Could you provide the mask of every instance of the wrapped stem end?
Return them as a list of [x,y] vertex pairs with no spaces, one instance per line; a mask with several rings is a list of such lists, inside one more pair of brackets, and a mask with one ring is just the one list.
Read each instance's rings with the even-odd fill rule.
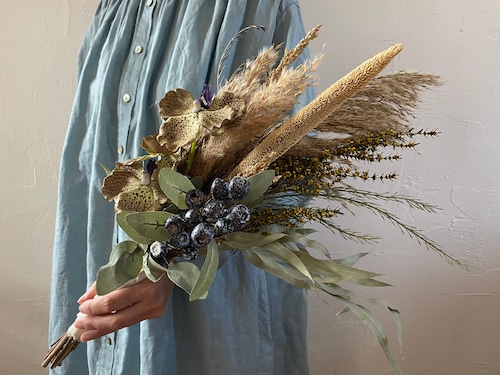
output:
[[43,367],[47,367],[50,363],[50,368],[52,369],[61,365],[63,360],[77,347],[80,341],[76,339],[71,335],[70,330],[67,331],[57,339],[51,346],[41,365]]

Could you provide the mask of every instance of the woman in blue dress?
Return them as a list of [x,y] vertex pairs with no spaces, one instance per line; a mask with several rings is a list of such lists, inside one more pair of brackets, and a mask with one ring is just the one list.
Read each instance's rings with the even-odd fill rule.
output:
[[78,310],[77,298],[88,317],[79,322],[89,331],[81,338],[88,344],[79,346],[58,368],[51,370],[53,374],[152,375],[248,374],[303,375],[308,373],[306,338],[307,306],[304,292],[250,265],[238,252],[222,254],[221,265],[207,300],[189,302],[186,294],[165,278],[156,284],[146,281],[95,299],[92,287],[80,296],[94,281],[98,268],[107,262],[110,250],[115,243],[126,239],[115,223],[113,205],[102,197],[101,188],[104,172],[100,164],[113,168],[114,162],[138,156],[141,152],[139,146],[143,137],[157,132],[160,122],[156,103],[167,91],[180,87],[198,96],[206,82],[215,86],[218,62],[229,40],[247,25],[263,25],[267,31],[253,30],[237,41],[225,62],[225,77],[248,58],[255,56],[265,46],[282,43],[291,49],[304,35],[299,5],[296,0],[102,0],[83,41],[78,60],[78,80],[74,104],[62,158],[53,265],[50,330],[50,340],[55,340],[73,321]]

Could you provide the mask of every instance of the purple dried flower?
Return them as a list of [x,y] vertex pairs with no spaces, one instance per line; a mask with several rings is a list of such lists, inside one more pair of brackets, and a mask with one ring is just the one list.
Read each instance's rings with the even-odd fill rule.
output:
[[214,95],[211,89],[211,85],[205,84],[202,91],[200,99],[200,103],[203,109],[208,109],[210,106],[212,102]]

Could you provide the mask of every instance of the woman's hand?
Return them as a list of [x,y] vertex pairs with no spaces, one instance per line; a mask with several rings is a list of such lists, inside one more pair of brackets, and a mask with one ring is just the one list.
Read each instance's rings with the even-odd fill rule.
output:
[[112,292],[103,296],[96,296],[95,282],[78,301],[80,305],[79,309],[82,314],[75,321],[74,326],[79,329],[85,330],[80,339],[83,342],[95,339],[118,330],[138,323],[143,320],[159,318],[163,314],[167,302],[175,285],[165,275],[158,282],[154,283],[147,278],[138,283]]

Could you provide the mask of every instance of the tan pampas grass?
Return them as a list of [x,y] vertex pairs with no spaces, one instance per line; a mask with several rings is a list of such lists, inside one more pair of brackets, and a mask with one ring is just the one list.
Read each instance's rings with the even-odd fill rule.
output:
[[283,118],[285,114],[289,113],[293,107],[297,102],[297,98],[304,92],[306,88],[313,85],[316,81],[317,77],[313,75],[321,61],[322,56],[318,56],[308,64],[303,64],[295,69],[285,69],[281,74],[279,79],[269,79],[260,89],[255,92],[250,101],[247,109],[248,127],[253,129],[254,135],[262,135],[262,131]]
[[221,134],[215,136],[207,135],[200,141],[199,153],[195,156],[196,162],[191,172],[194,175],[203,177],[204,181],[209,181],[215,176],[226,173],[234,169],[244,156],[250,152],[265,134],[271,131],[273,126],[281,121],[290,112],[300,95],[315,82],[316,78],[313,74],[320,62],[322,57],[318,57],[311,62],[302,65],[295,69],[285,69],[279,79],[267,82],[254,91],[249,101],[244,119],[233,127],[229,127]]
[[357,93],[346,101],[314,129],[318,132],[315,136],[306,136],[287,152],[286,155],[295,157],[307,155],[312,157],[321,155],[325,149],[332,150],[352,138],[360,137],[370,133],[381,133],[390,129],[399,132],[406,132],[409,127],[409,119],[414,118],[416,109],[420,102],[420,95],[423,90],[442,85],[439,76],[415,72],[400,71],[376,78]]
[[278,60],[280,46],[272,46],[261,51],[255,59],[246,62],[232,75],[223,87],[221,87],[220,92],[224,92],[237,93],[238,97],[248,103],[255,91],[259,90],[263,83],[267,78],[272,68]]
[[280,62],[278,66],[273,71],[270,76],[270,80],[275,80],[279,79],[284,69],[290,66],[304,51],[312,40],[318,36],[321,25],[317,25],[317,26],[310,30],[302,40],[298,43],[296,47],[291,50],[286,50],[283,57]]
[[320,63],[322,56],[317,57],[311,61],[293,69],[288,67],[282,70],[281,76],[271,79],[263,76],[268,74],[276,60],[277,49],[273,48],[262,51],[255,60],[247,62],[246,67],[233,76],[223,88],[223,92],[235,93],[238,98],[243,98],[247,104],[246,112],[242,119],[232,126],[228,126],[224,131],[214,136],[206,133],[199,139],[197,153],[195,157],[196,161],[191,171],[192,175],[202,177],[204,181],[209,181],[214,177],[232,170],[247,153],[251,151],[272,128],[290,113],[298,98],[307,88],[313,85],[316,80],[314,73]]
[[360,90],[386,67],[391,60],[402,50],[402,45],[398,44],[376,55],[362,64],[332,85],[315,99],[277,129],[271,133],[245,157],[235,169],[230,173],[229,177],[237,175],[250,176],[266,169],[271,163],[284,154],[304,137],[309,132],[320,124],[335,110],[350,97]]

